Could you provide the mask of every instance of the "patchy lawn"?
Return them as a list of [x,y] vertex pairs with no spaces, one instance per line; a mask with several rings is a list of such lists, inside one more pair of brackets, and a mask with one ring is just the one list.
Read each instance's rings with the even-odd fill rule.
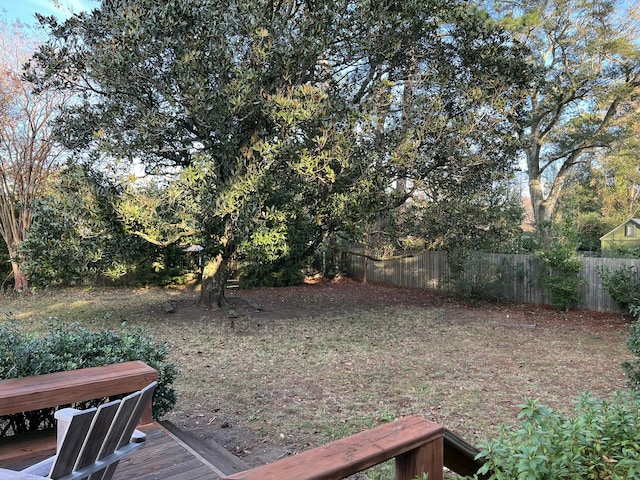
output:
[[[248,464],[257,465],[408,414],[418,414],[442,424],[474,443],[494,435],[501,423],[515,424],[518,406],[526,395],[561,410],[571,411],[574,397],[587,389],[602,397],[626,385],[620,364],[631,357],[625,345],[626,327],[621,315],[579,311],[566,313],[530,305],[493,305],[471,306],[433,292],[344,281],[275,289],[265,288],[229,291],[232,312],[196,308],[197,292],[186,290],[134,289],[85,289],[46,291],[34,295],[1,297],[0,316],[9,312],[31,329],[51,314],[67,321],[78,320],[93,328],[117,327],[122,322],[145,326],[158,340],[167,341],[182,373],[175,386],[180,396],[176,409],[166,418],[206,439],[213,439],[244,458]],[[173,301],[176,312],[166,314],[162,307],[165,301]]]

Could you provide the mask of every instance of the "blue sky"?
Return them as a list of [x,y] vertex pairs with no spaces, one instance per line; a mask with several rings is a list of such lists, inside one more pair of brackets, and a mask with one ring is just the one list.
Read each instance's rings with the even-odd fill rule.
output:
[[62,19],[67,17],[74,13],[78,13],[85,10],[90,10],[99,6],[98,0],[59,0],[57,9],[55,0],[0,0],[0,16],[5,19],[10,23],[18,19],[23,23],[28,24],[32,24],[36,22],[35,17],[36,12],[46,15],[54,15]]

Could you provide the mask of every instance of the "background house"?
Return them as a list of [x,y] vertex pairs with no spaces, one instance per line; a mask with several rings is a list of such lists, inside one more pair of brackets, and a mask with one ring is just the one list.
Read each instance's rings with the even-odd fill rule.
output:
[[600,236],[601,250],[619,249],[640,248],[640,218],[631,218],[601,237]]

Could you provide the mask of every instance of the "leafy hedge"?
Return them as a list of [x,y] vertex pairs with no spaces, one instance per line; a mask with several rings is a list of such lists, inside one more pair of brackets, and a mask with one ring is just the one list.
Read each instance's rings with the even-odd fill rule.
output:
[[477,456],[487,461],[478,473],[493,472],[490,480],[583,479],[624,479],[640,477],[640,400],[632,394],[619,392],[609,401],[599,400],[586,393],[578,400],[574,415],[569,417],[539,403],[535,400],[527,399],[518,417],[524,420],[519,427],[512,429],[504,427],[499,437],[481,446],[481,453]]
[[[177,400],[176,394],[172,385],[178,372],[177,366],[167,362],[168,348],[166,343],[158,344],[142,328],[131,328],[123,326],[119,331],[105,330],[96,332],[88,330],[77,323],[65,323],[51,318],[46,324],[45,332],[40,335],[26,334],[20,330],[17,322],[10,321],[0,325],[0,379],[17,378],[137,360],[141,360],[158,371],[158,384],[153,397],[153,418],[160,418],[174,407]],[[23,433],[53,426],[53,415],[55,408],[0,417],[0,436]],[[79,408],[84,408],[97,402],[85,402],[75,405]]]
[[598,273],[601,279],[603,287],[618,304],[623,310],[628,311],[635,306],[640,305],[640,275],[631,265],[623,265],[612,272],[607,266],[603,265],[598,268]]
[[628,386],[640,397],[640,304],[629,307],[630,313],[634,316],[634,320],[629,326],[629,335],[626,342],[628,348],[635,358],[634,360],[624,362],[622,366],[626,374]]

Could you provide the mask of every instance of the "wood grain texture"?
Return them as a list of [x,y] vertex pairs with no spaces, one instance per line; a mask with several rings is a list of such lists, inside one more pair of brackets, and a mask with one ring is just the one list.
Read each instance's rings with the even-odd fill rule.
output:
[[[414,471],[426,461],[435,463],[425,471],[440,472],[440,476],[430,474],[428,478],[437,480],[442,478],[444,427],[417,416],[410,416],[330,443],[279,461],[225,477],[224,480],[322,480],[341,479],[398,456],[402,456],[398,462],[402,462],[402,474],[410,476],[395,477],[399,480],[409,479],[420,472]],[[420,451],[403,456],[416,449]]]
[[[21,378],[9,379],[0,381],[0,416],[45,408],[71,404],[77,402],[133,392],[141,389],[157,379],[159,375],[153,368],[140,361],[134,361],[116,364]],[[140,422],[141,426],[151,422],[151,405],[149,404]]]
[[[206,444],[193,435],[186,435],[181,439],[170,433],[160,424],[154,422],[139,428],[147,436],[144,448],[137,450],[129,456],[121,460],[116,470],[113,480],[129,480],[133,479],[142,480],[219,480],[221,470],[227,474],[238,471],[238,466],[243,465],[239,458],[237,464],[230,468],[228,459],[219,465],[212,466],[210,462],[229,453],[221,446],[210,441]],[[0,467],[15,470],[19,470],[34,463],[35,458],[40,459],[42,452],[31,451],[29,444],[21,442],[21,456],[0,461]],[[51,453],[55,451],[55,432],[49,432],[50,439]],[[207,447],[218,451],[206,452]],[[172,426],[172,431],[177,432],[177,427]],[[194,450],[199,453],[194,455]]]

